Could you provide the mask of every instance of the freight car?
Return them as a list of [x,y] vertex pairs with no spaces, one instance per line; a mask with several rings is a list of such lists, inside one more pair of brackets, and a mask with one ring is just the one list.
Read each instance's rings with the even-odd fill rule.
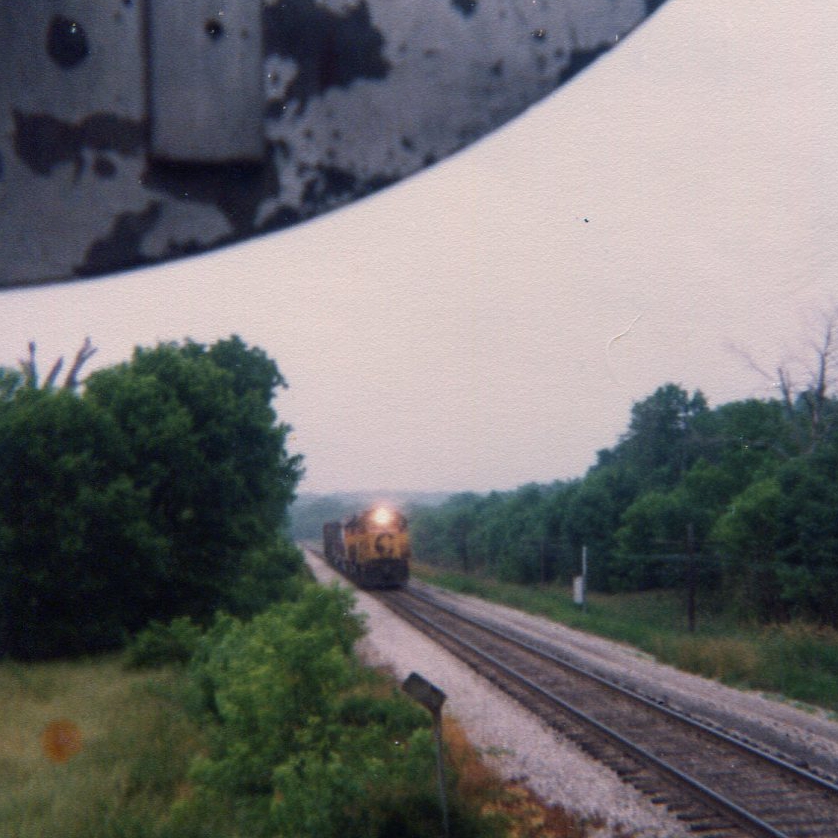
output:
[[324,557],[335,568],[363,587],[399,587],[408,581],[411,550],[407,519],[398,511],[385,507],[376,507],[354,515],[343,522],[327,522],[323,528]]

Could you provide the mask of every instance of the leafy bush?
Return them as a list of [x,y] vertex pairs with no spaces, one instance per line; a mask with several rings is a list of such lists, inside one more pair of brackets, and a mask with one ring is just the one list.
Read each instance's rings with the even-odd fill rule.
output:
[[[436,786],[434,745],[427,713],[395,689],[372,676],[356,660],[351,649],[364,630],[360,619],[352,613],[352,597],[344,590],[304,584],[298,600],[276,604],[249,622],[222,615],[200,641],[191,669],[213,743],[209,753],[194,759],[190,772],[193,794],[178,801],[172,810],[171,834],[184,838],[203,838],[219,834],[331,838],[384,838],[388,836],[426,836],[438,834],[441,818]],[[492,835],[493,823],[457,798],[452,776],[451,823],[463,838]]]
[[198,647],[202,631],[189,617],[180,617],[173,620],[167,625],[154,621],[136,635],[126,648],[125,664],[127,668],[159,667],[170,663],[187,664]]
[[250,550],[242,557],[240,575],[225,598],[224,607],[239,617],[250,617],[267,609],[270,605],[283,599],[294,599],[300,594],[299,583],[302,578],[300,572],[304,566],[302,553],[295,545],[282,537],[269,547]]

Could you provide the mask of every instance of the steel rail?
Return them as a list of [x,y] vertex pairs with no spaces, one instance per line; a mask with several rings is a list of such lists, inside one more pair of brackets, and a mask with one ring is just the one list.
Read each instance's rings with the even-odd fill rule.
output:
[[[454,633],[436,624],[429,618],[391,596],[383,596],[379,598],[395,610],[404,612],[495,667],[519,683],[609,739],[642,761],[654,767],[680,784],[689,788],[692,793],[719,814],[730,818],[738,826],[750,831],[753,835],[771,838],[792,838],[788,834],[778,830],[732,801],[632,742],[619,733],[513,669],[495,657],[483,651]],[[451,611],[453,615],[467,622],[473,621]],[[424,600],[435,607],[440,607],[444,611],[450,610],[429,601]],[[756,756],[764,757],[762,753],[757,750]],[[733,739],[735,745],[742,744]]]
[[413,598],[478,629],[520,648],[533,655],[576,674],[661,714],[718,740],[830,793],[838,793],[837,785],[786,760],[766,752],[722,731],[663,705],[520,639],[521,631],[513,629],[513,635],[495,625],[467,615],[411,588],[404,588],[393,592],[369,592],[393,610],[405,614],[498,669],[508,677],[587,726],[597,731],[605,738],[690,791],[695,800],[702,802],[718,815],[728,818],[733,826],[744,829],[754,836],[774,838],[793,838],[754,814],[653,754],[507,665],[492,655],[480,649],[402,602],[397,602],[398,598]]
[[643,704],[654,710],[705,732],[793,774],[808,782],[818,785],[826,791],[838,794],[838,784],[828,779],[813,773],[781,757],[763,750],[728,733],[698,720],[673,708],[661,704],[593,672],[520,639],[503,632],[495,625],[465,614],[448,606],[443,605],[413,589],[403,589],[403,593],[416,598],[440,610],[496,636],[542,658],[590,679],[626,697]]

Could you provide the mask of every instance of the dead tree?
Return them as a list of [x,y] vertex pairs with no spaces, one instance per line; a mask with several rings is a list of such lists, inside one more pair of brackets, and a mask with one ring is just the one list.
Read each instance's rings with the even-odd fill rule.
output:
[[[89,335],[77,352],[73,363],[66,376],[62,388],[68,390],[73,390],[79,385],[78,376],[83,366],[96,352],[97,348],[93,346]],[[36,358],[36,344],[33,340],[28,343],[29,354],[27,358],[18,360],[23,376],[23,386],[38,388],[38,378]],[[63,366],[64,359],[62,355],[53,365],[43,385],[43,389],[49,389],[53,388]]]
[[66,377],[64,384],[64,389],[75,389],[78,384],[77,377],[82,367],[97,350],[92,344],[90,337],[88,335],[76,355],[74,361]]
[[23,377],[23,382],[24,386],[33,387],[37,387],[36,345],[34,341],[29,341],[28,346],[29,354],[27,359],[19,359],[19,364]]
[[798,430],[798,442],[801,452],[813,449],[830,430],[838,417],[835,409],[830,409],[830,403],[838,381],[838,304],[831,309],[821,313],[819,317],[820,325],[818,337],[808,343],[807,358],[796,357],[778,364],[772,374],[755,362],[748,352],[734,348],[735,352],[747,362],[750,367],[779,391],[780,399],[789,422]]

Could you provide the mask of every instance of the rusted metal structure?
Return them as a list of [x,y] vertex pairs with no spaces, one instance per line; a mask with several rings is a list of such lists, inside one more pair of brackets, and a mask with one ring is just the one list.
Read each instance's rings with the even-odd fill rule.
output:
[[194,253],[292,225],[385,187],[455,152],[525,110],[612,47],[662,4],[663,0],[184,0],[175,3],[164,0],[0,0],[0,288],[92,276]]

